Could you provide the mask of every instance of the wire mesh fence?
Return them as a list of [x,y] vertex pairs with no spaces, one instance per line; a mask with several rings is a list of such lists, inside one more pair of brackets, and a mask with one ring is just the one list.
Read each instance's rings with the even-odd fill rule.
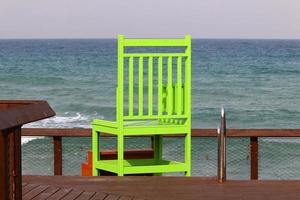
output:
[[[259,141],[259,179],[300,179],[300,157],[300,139],[283,138],[279,139],[269,138],[261,138]],[[25,175],[53,175],[53,146],[51,136],[38,139],[32,140],[22,145],[22,173]],[[192,142],[192,176],[209,177],[215,177],[217,174],[217,137],[193,137]],[[227,139],[227,179],[241,179],[245,180],[250,179],[250,137],[231,137]],[[81,163],[87,162],[87,153],[91,148],[91,137],[63,137],[62,142],[62,155],[63,175],[81,175]],[[165,137],[163,140],[164,149],[163,154],[164,159],[169,159],[179,161],[184,161],[184,139],[179,137]],[[125,139],[125,149],[138,149],[151,148],[151,137],[131,137]],[[108,137],[101,137],[100,150],[117,148],[116,138]],[[183,175],[183,173],[168,173],[164,175],[172,176]]]
[[300,138],[259,138],[258,142],[259,146],[259,179],[278,179],[282,180],[289,179],[300,179]]
[[54,162],[52,138],[48,137],[35,139],[35,137],[27,137],[25,138],[29,141],[22,145],[22,174],[25,175],[53,175],[53,168]]
[[66,138],[62,138],[62,167],[63,165],[62,174],[65,175],[80,175],[81,173],[81,163],[86,162],[87,153],[91,148],[91,140],[90,138],[82,137],[64,137]]
[[246,137],[238,137],[236,138],[227,138],[227,178],[230,179],[250,179],[250,146],[249,144],[250,138]]
[[217,138],[207,137],[200,137],[198,138],[193,138],[192,141],[192,175],[194,176],[209,177],[216,176],[217,174],[217,154],[218,156],[217,149]]

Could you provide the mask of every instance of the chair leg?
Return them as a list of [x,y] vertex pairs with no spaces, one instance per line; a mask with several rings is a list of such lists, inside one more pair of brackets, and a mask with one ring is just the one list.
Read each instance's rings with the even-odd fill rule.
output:
[[99,151],[99,134],[93,127],[92,132],[92,161],[93,159],[92,166],[92,174],[93,176],[97,176],[99,175],[98,170],[96,166],[96,164],[100,158]]
[[123,134],[118,134],[117,138],[118,150],[118,176],[124,176],[124,138]]
[[[163,140],[162,135],[155,135],[154,138],[154,159],[159,160],[163,159],[162,158],[163,150],[162,148],[163,144]],[[162,173],[155,173],[154,175],[158,176],[162,175]]]
[[191,176],[191,131],[189,131],[185,136],[185,162],[187,169],[185,173],[186,176]]

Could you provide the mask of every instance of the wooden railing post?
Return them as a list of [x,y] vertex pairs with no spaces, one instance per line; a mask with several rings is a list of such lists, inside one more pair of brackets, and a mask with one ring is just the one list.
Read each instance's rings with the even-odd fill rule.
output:
[[14,192],[11,193],[11,199],[21,199],[22,189],[22,188],[17,186],[23,185],[22,184],[22,180],[21,153],[21,126],[19,126],[14,128],[9,131],[9,140],[10,146],[9,144],[10,163],[10,167],[9,171],[10,177],[10,190]]
[[62,175],[62,137],[58,136],[53,136],[53,146],[54,150],[53,148],[54,154],[54,175]]
[[9,128],[0,132],[0,178],[0,199],[9,199],[18,200],[22,198],[21,195],[22,190],[21,185],[22,181],[21,170],[21,126],[16,126],[18,127]]
[[253,137],[255,136],[251,137],[250,138],[250,151],[251,157],[250,155],[251,159],[251,180],[257,180],[258,178],[258,137]]
[[0,131],[0,189],[0,199],[8,199],[9,191],[8,185],[9,181],[8,170],[9,163],[8,154],[8,135],[4,133],[2,132],[4,131]]

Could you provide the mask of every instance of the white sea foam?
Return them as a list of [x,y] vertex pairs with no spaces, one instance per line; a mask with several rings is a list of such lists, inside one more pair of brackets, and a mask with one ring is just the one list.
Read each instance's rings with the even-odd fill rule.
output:
[[[91,120],[95,118],[99,118],[98,114],[96,112],[92,115],[87,116],[82,114],[78,112],[73,114],[74,115],[69,115],[71,114],[67,112],[63,114],[66,116],[55,116],[51,118],[46,119],[35,122],[25,125],[24,124],[24,128],[90,128],[90,124]],[[25,144],[30,141],[35,139],[44,138],[42,137],[22,137],[22,144]],[[104,118],[101,115],[100,118]]]
[[32,140],[43,138],[44,137],[34,137],[30,136],[26,137],[28,136],[23,136],[21,142],[21,144],[25,144]]
[[[87,128],[91,126],[89,125],[91,117],[87,116],[84,116],[78,112],[75,115],[71,116],[55,116],[51,118],[46,119],[31,123],[25,126],[25,127],[36,128],[71,128],[76,127],[76,128],[80,127],[83,128]],[[66,113],[64,114],[69,114],[67,113]]]

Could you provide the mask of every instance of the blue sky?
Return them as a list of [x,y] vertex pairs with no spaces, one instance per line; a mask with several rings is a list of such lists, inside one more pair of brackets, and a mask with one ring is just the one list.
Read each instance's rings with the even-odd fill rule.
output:
[[180,37],[188,33],[195,38],[283,38],[290,39],[295,38],[300,39],[300,0],[180,0],[150,0],[146,1],[142,0],[1,0],[0,5],[0,38],[114,38],[121,33],[129,37]]

